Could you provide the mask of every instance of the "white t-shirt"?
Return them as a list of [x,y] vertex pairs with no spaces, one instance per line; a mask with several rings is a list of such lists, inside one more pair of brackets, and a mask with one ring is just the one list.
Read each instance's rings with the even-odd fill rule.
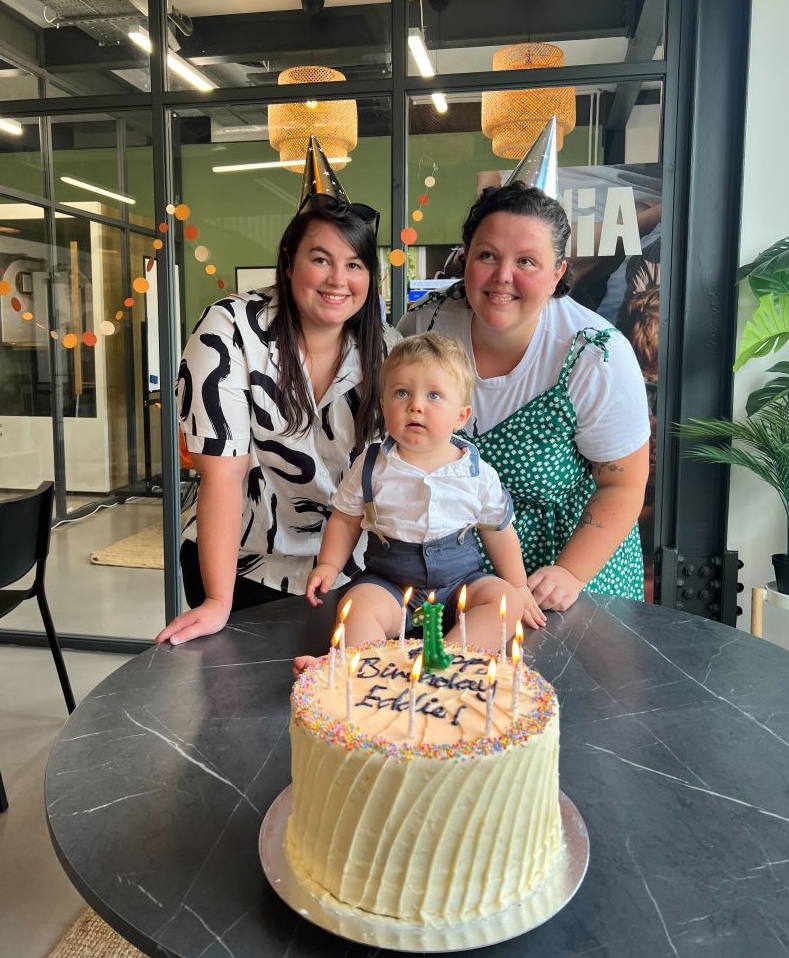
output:
[[[642,373],[630,343],[606,320],[568,297],[550,299],[543,310],[529,346],[517,366],[505,376],[483,379],[477,373],[472,398],[472,417],[464,430],[471,436],[483,434],[556,383],[576,332],[585,328],[614,330],[607,347],[608,361],[601,349],[590,345],[582,353],[570,374],[568,389],[579,420],[574,440],[582,455],[592,462],[605,462],[623,458],[641,447],[648,439],[650,433],[646,393]],[[431,329],[461,340],[473,364],[474,358],[471,334],[472,310],[466,299],[447,296],[440,305],[434,301],[416,304],[400,321],[397,329],[406,336]]]
[[[480,522],[503,530],[513,519],[513,506],[509,494],[504,490],[496,472],[480,458],[476,447],[459,437],[452,437],[452,443],[463,450],[463,456],[429,473],[401,458],[394,439],[387,437],[374,464],[371,483],[379,530],[385,537],[411,543],[421,543],[438,539]],[[364,500],[362,486],[362,472],[365,454],[358,456],[331,501],[332,508],[353,516],[364,516]],[[363,517],[362,529],[369,532],[374,527]]]

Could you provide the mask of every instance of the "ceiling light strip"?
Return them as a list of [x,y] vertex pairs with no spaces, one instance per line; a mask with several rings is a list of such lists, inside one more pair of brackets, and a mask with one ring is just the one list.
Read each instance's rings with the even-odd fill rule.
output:
[[6,118],[0,118],[0,130],[15,136],[20,136],[23,132],[23,128],[21,124],[14,120]]
[[[289,167],[300,166],[303,168],[304,162],[289,160],[279,160],[277,161],[269,161],[237,164],[221,165],[212,167],[212,171],[216,173],[237,172]],[[329,162],[333,164],[340,163],[350,163],[352,158],[348,156],[332,157],[327,158]]]
[[80,188],[133,206],[136,202],[135,199],[103,188],[69,176],[61,176],[60,180],[66,184]]

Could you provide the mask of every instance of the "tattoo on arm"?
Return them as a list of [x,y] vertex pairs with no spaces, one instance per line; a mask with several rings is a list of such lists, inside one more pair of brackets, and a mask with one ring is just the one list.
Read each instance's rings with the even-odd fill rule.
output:
[[605,473],[622,473],[626,470],[615,462],[604,462],[600,463],[592,463],[592,472],[595,477],[601,476]]
[[578,525],[581,526],[592,526],[596,528],[603,528],[602,524],[595,521],[590,510],[586,508],[582,513]]

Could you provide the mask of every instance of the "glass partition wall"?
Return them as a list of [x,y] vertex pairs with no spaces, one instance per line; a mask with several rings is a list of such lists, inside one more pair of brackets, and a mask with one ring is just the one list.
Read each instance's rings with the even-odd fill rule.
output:
[[[664,2],[590,3],[563,0],[538,13],[525,4],[492,3],[481,18],[476,0],[395,0],[383,2],[252,0],[229,14],[225,5],[108,4],[48,3],[35,17],[0,2],[0,23],[13,25],[16,46],[0,39],[0,100],[0,238],[0,274],[4,330],[0,353],[0,495],[34,487],[43,477],[56,479],[59,520],[98,504],[141,499],[164,514],[164,572],[150,572],[164,601],[160,618],[174,614],[181,602],[177,566],[179,471],[172,392],[179,348],[207,304],[221,295],[270,282],[279,236],[298,206],[306,138],[314,131],[349,197],[382,211],[378,240],[388,318],[395,323],[410,300],[454,276],[463,217],[480,187],[506,178],[551,115],[560,121],[560,191],[575,228],[571,256],[583,300],[629,331],[642,321],[625,315],[627,304],[649,291],[644,378],[656,389],[662,149],[665,81]],[[107,635],[136,635],[120,622]],[[10,445],[16,449],[13,470],[2,456]],[[649,514],[642,529],[652,539]]]

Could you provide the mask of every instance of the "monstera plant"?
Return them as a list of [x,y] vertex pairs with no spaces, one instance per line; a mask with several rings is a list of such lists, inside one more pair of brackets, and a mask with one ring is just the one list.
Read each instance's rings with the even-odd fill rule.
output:
[[[675,430],[681,438],[698,442],[685,453],[689,457],[709,462],[743,466],[778,491],[784,508],[787,522],[787,551],[772,556],[778,590],[789,594],[789,361],[779,361],[767,371],[776,375],[750,394],[746,403],[746,417],[741,420],[710,420],[690,419]],[[789,342],[789,236],[776,243],[738,271],[738,282],[747,280],[759,303],[744,327],[733,367],[736,372],[753,358],[774,353],[789,352],[786,347]]]

